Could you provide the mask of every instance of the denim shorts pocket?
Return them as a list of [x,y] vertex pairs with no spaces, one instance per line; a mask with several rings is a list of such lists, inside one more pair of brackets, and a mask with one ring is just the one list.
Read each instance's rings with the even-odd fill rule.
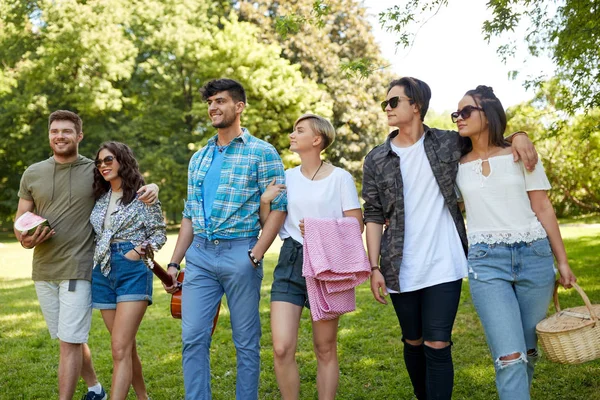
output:
[[477,245],[470,246],[468,250],[468,260],[477,260],[485,258],[488,254],[490,248],[486,245],[480,244],[475,244]]
[[[132,250],[127,251],[122,251],[122,254],[123,258],[127,260],[132,262],[136,262],[141,260],[141,257],[136,252],[132,252]],[[134,258],[131,258],[126,255],[130,253],[131,252]]]
[[530,244],[531,248],[536,255],[542,257],[548,257],[553,255],[551,247],[547,238],[543,238],[545,239],[540,239],[535,241]]

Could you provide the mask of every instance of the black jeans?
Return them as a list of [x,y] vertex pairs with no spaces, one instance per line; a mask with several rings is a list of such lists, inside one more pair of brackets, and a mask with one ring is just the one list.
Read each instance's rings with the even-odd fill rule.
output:
[[413,385],[414,392],[418,399],[450,399],[452,395],[454,372],[450,346],[440,349],[436,349],[423,344],[415,346],[405,342],[414,340],[451,342],[451,333],[459,303],[462,283],[462,279],[455,281],[441,284],[406,293],[394,293],[390,294],[402,331],[404,346],[404,357],[407,369]]

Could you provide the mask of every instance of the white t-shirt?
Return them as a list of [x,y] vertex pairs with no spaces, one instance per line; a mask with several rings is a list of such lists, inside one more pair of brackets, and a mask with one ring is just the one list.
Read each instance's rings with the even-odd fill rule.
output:
[[[405,229],[403,254],[399,275],[401,292],[409,292],[443,283],[455,281],[467,277],[467,262],[459,235],[451,215],[446,205],[426,155],[423,135],[421,139],[411,146],[402,148],[391,144],[391,148],[400,157],[400,169],[402,176],[405,213]],[[388,288],[388,292],[396,292]]]
[[312,181],[301,174],[300,166],[286,170],[287,210],[287,216],[280,232],[281,240],[290,237],[303,244],[303,238],[299,229],[300,220],[307,217],[318,218],[342,218],[344,211],[361,208],[353,178],[348,172],[336,166],[331,174],[323,179]]
[[539,160],[533,172],[526,171],[522,162],[514,162],[512,154],[489,157],[490,174],[486,177],[482,173],[482,159],[460,164],[456,182],[464,200],[467,215],[469,244],[480,243],[492,244],[497,243],[514,243],[522,241],[528,243],[547,236],[545,231],[532,209],[527,192],[537,190],[549,190],[551,186],[547,178],[541,161]]

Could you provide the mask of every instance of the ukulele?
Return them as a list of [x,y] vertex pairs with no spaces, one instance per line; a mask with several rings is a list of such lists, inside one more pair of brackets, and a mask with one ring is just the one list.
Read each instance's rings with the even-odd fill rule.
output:
[[[142,259],[146,266],[167,286],[172,286],[172,276],[154,260],[154,253],[151,244],[147,243],[142,246]],[[182,285],[185,271],[181,270],[177,277],[177,284],[178,290],[174,293],[172,295],[170,307],[172,318],[181,319],[181,305]],[[211,335],[214,333],[217,324],[221,302],[219,301],[213,321]]]

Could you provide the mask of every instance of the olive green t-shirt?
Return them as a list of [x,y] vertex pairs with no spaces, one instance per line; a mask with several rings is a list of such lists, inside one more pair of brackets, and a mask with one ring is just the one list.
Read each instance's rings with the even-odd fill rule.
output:
[[92,160],[79,155],[77,160],[71,163],[59,164],[52,158],[29,166],[22,176],[18,196],[23,199],[33,201],[35,206],[34,212],[47,220],[56,233],[53,237],[39,244],[34,248],[32,277],[33,281],[44,281],[78,279],[91,280],[93,266],[94,234],[89,219],[95,202],[93,195],[93,176],[94,164]]

